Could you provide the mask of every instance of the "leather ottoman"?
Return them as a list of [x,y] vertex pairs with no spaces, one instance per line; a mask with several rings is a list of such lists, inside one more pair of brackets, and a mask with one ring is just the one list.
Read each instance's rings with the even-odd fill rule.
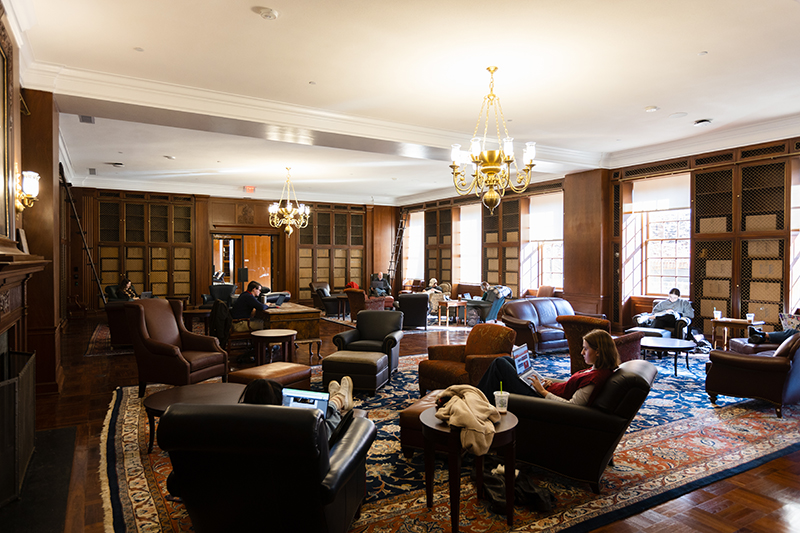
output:
[[368,352],[341,350],[325,357],[322,361],[323,383],[326,391],[330,381],[340,381],[345,376],[350,376],[355,390],[364,390],[373,394],[389,380],[388,355],[381,352]]
[[411,458],[413,454],[413,449],[424,449],[424,439],[422,433],[422,425],[419,419],[421,413],[427,409],[434,406],[437,398],[444,389],[438,389],[430,392],[409,407],[400,411],[399,415],[400,429],[401,451],[406,458]]
[[746,354],[753,354],[768,351],[775,351],[780,345],[767,343],[757,344],[749,343],[747,338],[731,338],[729,341],[729,350],[737,353]]
[[295,363],[281,362],[275,362],[229,373],[228,378],[228,382],[247,384],[257,379],[270,379],[276,381],[285,387],[299,389],[310,390],[311,367],[304,365]]

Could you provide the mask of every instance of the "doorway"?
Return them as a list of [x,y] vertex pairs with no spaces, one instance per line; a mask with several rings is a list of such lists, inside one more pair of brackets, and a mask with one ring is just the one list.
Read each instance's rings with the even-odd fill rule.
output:
[[225,234],[212,234],[212,269],[215,283],[230,283],[238,285],[239,292],[244,292],[249,281],[257,281],[264,287],[273,290],[280,290],[280,280],[275,279],[274,273],[278,271],[275,264],[277,253],[277,237],[273,235],[247,235]]

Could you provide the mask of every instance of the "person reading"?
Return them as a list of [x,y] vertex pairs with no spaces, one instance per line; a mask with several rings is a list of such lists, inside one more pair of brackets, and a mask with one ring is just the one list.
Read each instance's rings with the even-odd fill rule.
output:
[[121,297],[126,297],[130,300],[138,300],[140,296],[138,296],[133,288],[132,283],[128,278],[124,277],[120,279],[117,289],[117,294]]
[[664,329],[674,329],[678,318],[685,317],[689,319],[694,319],[694,311],[688,300],[680,298],[680,290],[677,288],[672,288],[669,292],[668,299],[659,302],[654,306],[652,314],[642,314],[638,319],[639,325],[649,327]]
[[619,355],[612,337],[607,331],[595,329],[583,336],[582,356],[590,368],[575,373],[566,381],[556,381],[549,379],[539,379],[538,373],[531,375],[527,383],[520,378],[513,360],[510,356],[499,357],[494,360],[476,387],[481,390],[489,400],[493,401],[495,391],[501,390],[499,386],[502,382],[502,390],[515,394],[540,397],[548,400],[565,402],[577,405],[589,406],[620,364]]

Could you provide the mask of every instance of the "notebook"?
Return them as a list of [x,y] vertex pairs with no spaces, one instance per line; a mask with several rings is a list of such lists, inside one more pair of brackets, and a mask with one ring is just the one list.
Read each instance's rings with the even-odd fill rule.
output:
[[537,371],[533,369],[526,344],[522,346],[515,346],[512,351],[512,355],[518,376],[529,387],[533,388],[529,380],[530,377],[534,375],[541,381],[542,377]]
[[282,405],[285,406],[314,409],[319,409],[322,413],[324,419],[327,415],[327,408],[330,395],[326,392],[321,392],[286,388],[282,388]]

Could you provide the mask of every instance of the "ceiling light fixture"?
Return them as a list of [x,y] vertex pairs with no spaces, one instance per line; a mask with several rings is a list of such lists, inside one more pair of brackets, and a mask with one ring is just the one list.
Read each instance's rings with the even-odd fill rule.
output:
[[[535,156],[535,142],[527,142],[523,158],[525,165],[522,172],[518,169],[513,152],[513,140],[507,130],[506,123],[498,97],[494,93],[494,74],[499,68],[492,66],[487,68],[491,77],[488,94],[484,98],[470,145],[469,154],[460,150],[461,144],[453,144],[451,152],[451,166],[455,188],[460,195],[466,195],[474,192],[482,201],[492,214],[508,188],[517,193],[524,192],[529,184]],[[486,143],[491,111],[493,112],[498,148],[494,150],[487,150]],[[472,177],[468,184],[466,177],[467,170],[466,164],[472,164]],[[482,138],[477,135],[485,109],[485,118]],[[513,162],[517,177],[512,180],[510,167]],[[506,137],[501,139],[500,124]],[[461,168],[463,162],[465,167]]]
[[700,119],[695,121],[693,125],[696,127],[703,127],[707,126],[711,124],[711,119]]
[[655,112],[660,110],[660,107],[656,106],[648,106],[644,108],[645,112],[650,113]]
[[[308,225],[310,213],[310,208],[304,204],[300,204],[297,199],[296,193],[290,179],[290,167],[286,167],[287,173],[286,181],[283,188],[280,201],[271,205],[268,209],[270,216],[269,220],[272,227],[279,228],[283,226],[287,236],[291,236],[296,226],[299,229],[304,228]],[[292,195],[294,198],[294,206],[292,203]]]

